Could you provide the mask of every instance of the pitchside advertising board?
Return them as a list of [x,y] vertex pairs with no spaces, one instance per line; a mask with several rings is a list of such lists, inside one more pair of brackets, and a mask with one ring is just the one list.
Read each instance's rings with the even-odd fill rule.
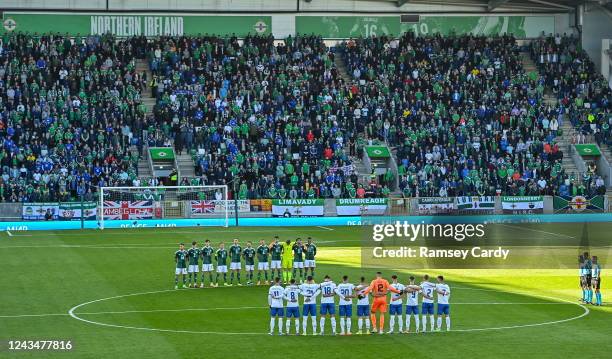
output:
[[244,36],[248,34],[267,35],[271,33],[271,16],[238,16],[220,15],[216,16],[172,14],[112,14],[94,13],[90,14],[78,13],[46,13],[4,12],[3,17],[3,26],[1,30],[5,32],[26,31],[33,33],[53,33],[68,34],[74,36],[100,35],[111,33],[119,37],[138,36],[156,37],[161,36],[175,36],[207,34]]

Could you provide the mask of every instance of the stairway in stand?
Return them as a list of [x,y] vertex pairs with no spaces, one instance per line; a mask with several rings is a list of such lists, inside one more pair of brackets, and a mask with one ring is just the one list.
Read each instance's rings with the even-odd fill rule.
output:
[[[567,119],[563,121],[560,127],[562,130],[562,135],[556,137],[555,139],[561,151],[563,151],[562,167],[568,175],[572,174],[577,178],[581,177],[576,165],[570,154],[571,139],[575,131],[570,121]],[[538,72],[536,65],[531,58],[529,52],[521,52],[521,58],[524,70],[528,73],[533,71]],[[549,105],[555,106],[557,103],[556,97],[552,96],[545,88],[544,95],[544,102]]]
[[156,102],[155,98],[151,94],[151,89],[149,88],[149,84],[153,76],[152,72],[150,71],[148,63],[145,59],[136,59],[136,71],[139,73],[146,73],[147,83],[147,87],[142,91],[141,98],[143,102],[146,107],[146,114],[149,115],[153,113],[153,109]]

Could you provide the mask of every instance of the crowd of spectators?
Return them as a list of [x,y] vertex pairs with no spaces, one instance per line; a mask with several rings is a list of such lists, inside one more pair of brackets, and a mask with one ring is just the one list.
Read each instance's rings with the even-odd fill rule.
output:
[[536,73],[524,72],[517,42],[512,36],[490,37],[468,35],[445,37],[441,36],[417,37],[412,33],[407,33],[398,39],[384,37],[349,40],[341,48],[349,70],[356,81],[359,98],[353,111],[358,130],[364,132],[366,138],[374,137],[396,146],[401,189],[406,196],[508,195],[555,194],[568,177],[560,164],[564,153],[555,142],[558,130],[557,109],[543,102],[544,79]]
[[200,37],[160,38],[148,43],[148,57],[153,73],[152,90],[157,100],[153,125],[158,127],[149,134],[150,141],[167,142],[169,138],[179,154],[185,152],[192,155],[196,164],[196,178],[187,183],[200,185],[231,184],[237,188],[239,198],[296,198],[346,196],[352,195],[351,186],[357,188],[357,180],[353,173],[349,151],[356,135],[355,129],[345,120],[350,94],[335,66],[333,54],[320,37],[310,36],[289,37],[282,42],[275,42],[271,36],[248,36],[240,41],[235,37]]
[[[320,198],[387,196],[397,183],[392,171],[360,184],[351,159],[361,155],[364,144],[387,143],[397,160],[399,189],[406,197],[421,196],[594,194],[606,189],[592,166],[581,178],[564,171],[560,163],[567,150],[556,143],[563,121],[571,121],[582,136],[592,136],[599,145],[611,145],[610,90],[574,37],[546,36],[532,42],[531,52],[540,72],[525,72],[517,43],[513,36],[485,37],[468,35],[416,37],[411,31],[396,39],[383,36],[348,40],[331,49],[317,36],[296,36],[277,42],[270,36],[225,37],[209,36],[117,39],[110,35],[67,38],[60,35],[4,34],[0,45],[0,201],[68,201],[81,198],[93,199],[98,186],[154,185],[159,179],[138,178],[137,163],[144,146],[173,146],[177,154],[188,153],[194,160],[196,178],[182,178],[182,185],[230,184],[239,198]],[[152,115],[147,115],[141,96],[147,90],[156,101]],[[147,59],[153,78],[136,71],[136,59]],[[336,55],[346,64],[351,81],[345,81],[336,67]],[[543,98],[548,88],[559,99],[558,104],[548,104]]]
[[90,199],[99,185],[129,185],[136,176],[138,155],[128,151],[132,142],[138,140],[133,129],[145,117],[139,95],[146,83],[135,70],[134,40],[120,41],[111,36],[67,37],[59,35],[42,35],[22,33],[5,33],[0,43],[0,183],[0,201],[68,201],[80,198]]
[[[581,48],[579,39],[574,36],[556,34],[542,37],[531,42],[530,51],[541,75],[557,101],[557,114],[559,122],[570,121],[578,133],[571,139],[572,144],[579,143],[597,143],[598,146],[612,148],[612,92],[608,83],[598,71],[586,52]],[[601,178],[596,173],[596,167],[591,163],[581,177],[576,176],[572,181],[559,189],[563,193],[575,194],[578,187],[585,194],[600,194],[605,193],[605,187]]]

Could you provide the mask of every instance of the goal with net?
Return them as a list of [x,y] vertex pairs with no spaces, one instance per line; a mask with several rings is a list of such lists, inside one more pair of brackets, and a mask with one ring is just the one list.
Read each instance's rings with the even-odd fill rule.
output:
[[109,221],[126,221],[130,225],[137,225],[152,220],[182,220],[185,226],[228,226],[229,213],[234,211],[234,201],[228,200],[228,188],[225,184],[216,186],[171,186],[149,187],[101,187],[99,194],[99,211],[98,216],[101,230],[106,226],[110,228]]

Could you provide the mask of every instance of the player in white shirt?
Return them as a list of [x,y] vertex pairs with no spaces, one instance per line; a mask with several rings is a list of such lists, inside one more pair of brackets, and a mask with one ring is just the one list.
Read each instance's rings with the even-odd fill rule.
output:
[[369,335],[370,333],[370,310],[369,295],[364,293],[365,289],[370,285],[365,281],[365,277],[360,277],[360,284],[356,286],[357,296],[358,299],[357,304],[358,328],[357,334],[360,335],[364,332],[362,332],[364,320],[366,325],[366,329],[365,333]]
[[330,318],[331,325],[332,329],[332,335],[336,334],[335,302],[335,295],[336,285],[331,279],[328,275],[326,275],[323,282],[320,285],[321,294],[320,309],[320,334],[324,336],[325,319],[326,317]]
[[352,315],[352,298],[355,298],[354,291],[355,287],[354,284],[348,282],[348,276],[344,275],[342,278],[343,281],[337,287],[335,293],[340,297],[339,304],[340,326],[340,335],[351,335],[351,327],[352,323],[351,319]]
[[444,278],[441,274],[437,278],[438,283],[436,284],[437,300],[437,330],[440,331],[442,324],[442,317],[444,317],[446,322],[446,330],[450,331],[451,322],[450,315],[450,308],[449,303],[450,295],[451,291],[449,286],[444,282]]
[[407,298],[406,305],[405,332],[406,333],[410,333],[410,319],[414,314],[415,324],[415,332],[418,333],[420,328],[420,323],[418,301],[418,297],[421,290],[419,286],[415,284],[415,277],[411,275],[409,284],[406,287],[406,294]]
[[426,273],[423,278],[423,282],[420,284],[422,296],[423,296],[421,309],[422,313],[422,331],[426,333],[427,319],[427,315],[431,316],[430,317],[431,324],[430,327],[433,332],[435,328],[434,311],[434,294],[436,291],[436,284],[429,282],[429,277]]
[[399,293],[391,292],[391,298],[389,310],[390,320],[390,324],[388,334],[394,333],[394,329],[396,320],[399,317],[398,325],[400,334],[403,332],[403,320],[402,316],[403,306],[403,292],[405,288],[404,285],[398,282],[397,275],[392,275],[392,282],[391,286],[401,292]]
[[306,283],[299,285],[300,293],[304,298],[302,310],[303,319],[302,324],[302,331],[303,335],[307,335],[307,327],[308,317],[310,314],[312,325],[313,335],[317,335],[316,306],[316,297],[321,293],[319,285],[315,283],[312,276],[308,276]]
[[284,313],[283,301],[284,295],[284,288],[280,284],[280,278],[276,277],[273,285],[269,288],[268,299],[270,310],[271,319],[270,320],[270,330],[269,335],[274,335],[275,318],[278,318],[278,325],[279,335],[283,335],[282,328],[282,324]]
[[294,318],[295,324],[295,331],[296,335],[299,335],[299,315],[300,317],[299,308],[299,298],[300,290],[296,284],[296,280],[292,278],[289,285],[285,288],[284,293],[284,298],[287,302],[286,307],[286,330],[285,334],[290,334],[290,328],[291,318]]

